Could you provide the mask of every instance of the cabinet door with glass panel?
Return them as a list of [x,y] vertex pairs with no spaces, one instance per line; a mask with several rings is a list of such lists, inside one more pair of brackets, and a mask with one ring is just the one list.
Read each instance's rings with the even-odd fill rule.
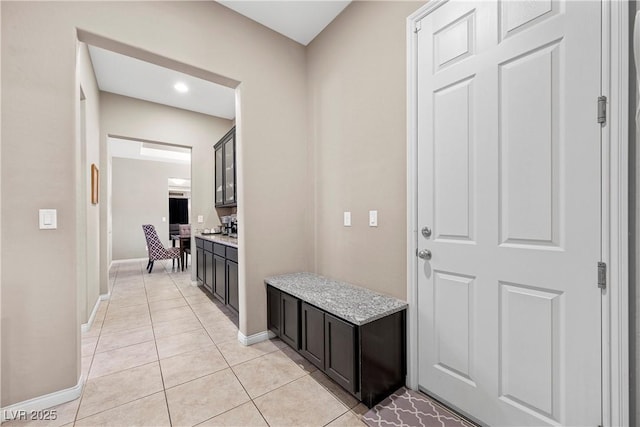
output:
[[236,206],[236,178],[235,167],[236,163],[235,148],[235,126],[214,146],[215,152],[215,206],[219,207],[223,206],[230,207]]

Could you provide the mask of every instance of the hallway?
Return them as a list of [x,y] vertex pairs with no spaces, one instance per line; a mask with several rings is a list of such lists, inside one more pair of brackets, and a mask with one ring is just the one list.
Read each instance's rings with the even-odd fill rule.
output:
[[[110,300],[102,302],[91,330],[82,335],[82,370],[86,382],[81,398],[57,407],[57,420],[50,423],[33,421],[33,425],[84,426],[92,425],[207,426],[324,425],[361,426],[360,417],[367,409],[278,339],[246,347],[237,342],[237,330],[233,313],[213,301],[201,290],[191,285],[190,272],[172,272],[170,262],[158,263],[152,274],[144,272],[145,261],[113,265],[111,275],[112,291]],[[13,421],[5,426],[28,425],[23,422]]]

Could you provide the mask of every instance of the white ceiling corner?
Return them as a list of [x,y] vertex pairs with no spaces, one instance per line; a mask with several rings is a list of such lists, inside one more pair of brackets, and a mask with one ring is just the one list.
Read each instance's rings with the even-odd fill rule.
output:
[[[127,56],[93,46],[88,46],[99,89],[104,91],[231,120],[235,118],[235,90],[221,85]],[[247,1],[231,0],[218,0],[219,3],[306,46],[350,4],[351,0],[298,0],[288,1],[254,0]],[[180,81],[189,87],[188,93],[180,93],[173,88]]]
[[283,35],[301,44],[306,46],[350,4],[352,0],[306,0],[284,1],[260,0],[216,0],[221,4]]

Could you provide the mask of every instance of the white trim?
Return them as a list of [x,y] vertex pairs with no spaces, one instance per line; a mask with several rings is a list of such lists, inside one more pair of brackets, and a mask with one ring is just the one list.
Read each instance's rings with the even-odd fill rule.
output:
[[[628,297],[628,134],[628,63],[629,57],[628,34],[628,2],[603,2],[603,78],[602,82],[603,94],[609,98],[608,124],[603,134],[603,146],[609,147],[603,158],[608,161],[603,167],[603,204],[603,252],[603,258],[609,266],[608,277],[609,288],[603,299],[603,387],[602,392],[603,426],[623,426],[629,424]],[[407,298],[409,303],[407,333],[408,356],[407,365],[407,385],[414,390],[418,386],[417,305],[416,234],[417,228],[417,167],[416,163],[417,129],[416,105],[417,101],[416,62],[416,37],[413,30],[417,22],[448,0],[433,0],[407,18],[407,234]]]
[[109,299],[110,297],[110,292],[106,294],[99,295],[98,299],[97,299],[91,314],[87,322],[87,323],[81,325],[81,332],[83,333],[88,332],[91,328],[95,319],[95,316],[99,307],[101,301],[105,301]]
[[602,247],[603,259],[608,265],[608,289],[603,295],[602,353],[603,358],[602,421],[603,426],[620,426],[629,425],[629,360],[628,267],[628,103],[629,77],[628,73],[629,57],[629,6],[627,2],[612,2],[604,1],[602,11],[602,59],[602,92],[608,99],[608,114],[607,123],[603,131],[603,184],[603,208]]
[[249,346],[261,342],[266,341],[270,339],[275,337],[274,333],[270,331],[265,331],[254,334],[249,336],[245,336],[241,331],[238,331],[237,338],[239,342],[245,346]]
[[95,303],[90,316],[89,317],[88,322],[81,325],[81,332],[84,333],[89,331],[94,321],[95,317],[96,314],[101,301],[101,296],[99,296]]
[[407,371],[406,384],[409,388],[417,390],[419,377],[418,368],[418,308],[417,263],[416,258],[417,244],[416,233],[418,228],[417,219],[417,61],[417,38],[415,30],[417,22],[437,8],[444,4],[449,0],[432,0],[408,17],[406,30],[407,38],[407,174],[407,248],[407,300],[408,304],[407,315]]
[[21,411],[26,411],[27,415],[32,411],[39,411],[53,407],[79,398],[82,392],[84,384],[84,377],[81,375],[76,385],[72,387],[34,398],[2,408],[2,414],[1,418],[2,422],[9,420],[8,415],[17,414]]
[[148,257],[144,257],[146,258],[134,258],[130,259],[114,260],[112,261],[111,266],[118,265],[131,262],[137,262],[148,261]]

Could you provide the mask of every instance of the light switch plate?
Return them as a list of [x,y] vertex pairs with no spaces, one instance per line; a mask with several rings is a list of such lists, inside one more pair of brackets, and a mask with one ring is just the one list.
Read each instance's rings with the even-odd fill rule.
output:
[[39,229],[57,229],[57,209],[39,209]]
[[203,223],[204,221],[203,215],[198,215],[197,219],[198,223]]
[[166,217],[162,217],[162,221],[163,223],[166,222]]
[[373,210],[369,211],[369,226],[372,227],[377,227],[378,225],[378,214],[377,210]]
[[349,227],[351,226],[351,212],[344,212],[344,218],[343,222],[344,226]]

